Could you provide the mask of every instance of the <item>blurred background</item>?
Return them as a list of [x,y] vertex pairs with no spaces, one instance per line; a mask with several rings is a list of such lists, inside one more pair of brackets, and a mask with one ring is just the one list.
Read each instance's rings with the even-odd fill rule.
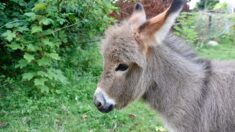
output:
[[[117,0],[113,1],[107,0],[28,0],[1,0],[0,3],[0,131],[8,132],[17,131],[77,131],[81,132],[106,131],[145,131],[166,132],[157,114],[147,105],[140,100],[135,102],[122,110],[116,110],[108,114],[103,114],[98,111],[93,104],[93,95],[100,75],[102,71],[102,59],[99,50],[100,40],[106,28],[115,23],[129,17],[133,9],[134,4],[137,0]],[[222,60],[235,59],[235,1],[229,0],[189,0],[185,5],[183,11],[172,29],[175,34],[184,38],[196,49],[200,56],[211,59],[217,59]],[[164,11],[170,4],[172,0],[139,0],[144,4],[148,19]]]

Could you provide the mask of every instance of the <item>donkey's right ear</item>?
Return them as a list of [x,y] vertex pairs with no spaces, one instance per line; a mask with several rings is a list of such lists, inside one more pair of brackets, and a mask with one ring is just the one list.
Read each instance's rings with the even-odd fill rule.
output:
[[135,28],[141,25],[146,22],[146,16],[145,11],[143,5],[139,2],[137,2],[134,7],[133,13],[132,14],[130,18],[129,17],[129,21],[134,28]]
[[173,0],[170,7],[160,14],[148,20],[142,25],[138,28],[138,32],[148,38],[155,38],[158,42],[158,44],[161,44],[164,39],[165,39],[167,35],[170,31],[171,28],[174,24],[176,19],[179,15],[186,1],[187,0]]

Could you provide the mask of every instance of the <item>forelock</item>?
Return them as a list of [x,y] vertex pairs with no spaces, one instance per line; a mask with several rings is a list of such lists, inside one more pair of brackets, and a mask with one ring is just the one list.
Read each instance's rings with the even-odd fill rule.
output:
[[115,49],[120,47],[120,48],[124,46],[130,45],[135,42],[134,41],[133,33],[131,29],[130,24],[127,22],[123,22],[120,24],[116,24],[110,27],[105,31],[105,35],[103,39],[102,38],[101,47],[101,53],[103,54],[109,50],[114,49],[115,47]]
[[116,25],[113,26],[107,29],[105,33],[105,36],[102,41],[101,48],[101,52],[105,58],[109,57],[112,61],[120,59],[121,61],[134,62],[139,64],[139,62],[138,62],[141,55],[139,53],[139,47],[134,37],[134,32],[133,34],[132,28],[128,22],[123,22],[123,23]]

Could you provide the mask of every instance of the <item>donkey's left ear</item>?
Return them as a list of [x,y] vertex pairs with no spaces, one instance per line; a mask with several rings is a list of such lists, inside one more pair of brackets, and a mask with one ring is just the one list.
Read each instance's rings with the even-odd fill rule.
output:
[[145,11],[143,5],[139,2],[137,2],[134,7],[133,13],[132,14],[128,21],[130,22],[132,26],[136,28],[143,24],[145,21],[146,23],[146,16]]
[[138,28],[138,32],[146,37],[150,37],[151,38],[154,36],[159,43],[161,43],[165,38],[169,32],[171,28],[175,22],[176,17],[177,18],[185,3],[185,0],[173,0],[170,7],[162,13],[150,19],[143,24]]

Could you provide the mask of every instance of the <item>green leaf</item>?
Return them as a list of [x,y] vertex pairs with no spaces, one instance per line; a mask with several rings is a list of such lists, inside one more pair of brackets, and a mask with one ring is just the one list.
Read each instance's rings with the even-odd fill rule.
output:
[[68,83],[67,78],[66,78],[61,70],[51,68],[47,70],[48,78],[51,79],[55,79],[53,80],[58,81],[62,83],[63,84],[67,84]]
[[34,33],[42,32],[42,28],[43,27],[39,26],[34,25],[31,30],[32,35]]
[[60,58],[58,54],[56,53],[50,53],[46,55],[48,55],[48,57],[49,57],[56,60],[60,60]]
[[53,69],[51,68],[49,69],[47,69],[48,78],[51,79],[55,79],[56,78],[56,74],[55,74]]
[[48,80],[44,78],[38,78],[40,79],[35,79],[34,81],[34,85],[37,86],[45,86],[45,82]]
[[25,52],[24,57],[27,61],[29,63],[33,60],[35,59],[33,55],[26,53]]
[[35,11],[44,10],[46,9],[46,4],[44,3],[37,3],[39,4],[35,4],[34,8],[31,10]]
[[48,74],[46,72],[42,71],[39,71],[38,70],[37,75],[43,77],[48,77]]
[[41,91],[43,93],[49,93],[49,87],[48,87],[45,85],[41,85],[37,86]]
[[43,44],[48,46],[52,48],[56,45],[48,39],[43,39],[42,42]]
[[49,25],[53,23],[53,20],[49,18],[45,18],[43,19],[38,23],[44,25]]
[[26,46],[29,51],[34,52],[37,50],[37,46],[31,45],[33,44],[29,44]]
[[7,46],[9,47],[13,50],[22,49],[21,45],[17,43],[13,43],[15,42],[12,43]]
[[31,72],[27,72],[29,73],[24,73],[23,76],[22,74],[23,80],[27,80],[28,81],[32,79],[35,75],[35,73]]
[[11,41],[15,38],[16,38],[16,36],[15,32],[13,32],[9,30],[8,30],[2,34],[2,37],[5,37],[6,40],[10,42]]
[[7,28],[13,28],[14,26],[15,25],[11,22],[8,23],[4,26]]
[[60,40],[62,40],[63,43],[67,43],[68,42],[68,38],[67,34],[63,31],[59,31],[61,32],[58,32]]
[[46,66],[50,65],[50,59],[48,57],[44,57],[38,60],[37,61],[38,65],[41,66]]
[[57,21],[61,24],[59,25],[63,25],[66,21],[66,19],[61,18],[57,18]]
[[55,80],[57,80],[64,84],[68,83],[67,78],[64,76],[62,71],[57,69],[53,72],[55,72],[57,76],[56,76]]
[[15,67],[16,68],[21,68],[21,69],[27,66],[28,63],[27,62],[25,59],[21,59]]
[[24,33],[26,31],[30,31],[28,30],[30,29],[25,26],[21,26],[23,27],[18,27],[17,30],[18,31],[22,33]]
[[30,12],[23,14],[31,19],[29,20],[33,20],[32,21],[36,20],[36,16],[37,17],[35,13],[31,12]]

